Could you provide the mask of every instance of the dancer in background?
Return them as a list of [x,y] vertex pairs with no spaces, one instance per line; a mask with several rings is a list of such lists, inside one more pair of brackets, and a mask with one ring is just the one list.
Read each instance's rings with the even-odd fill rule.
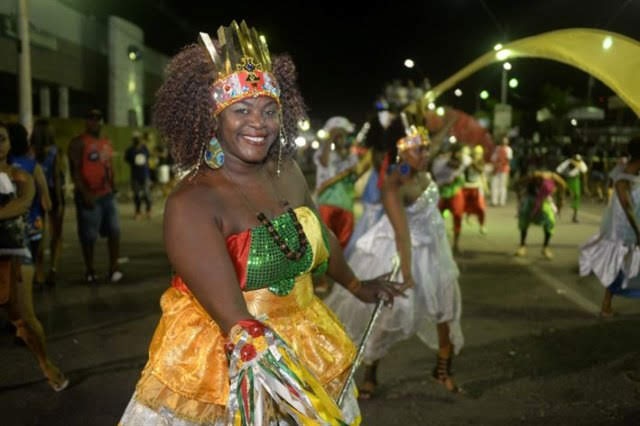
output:
[[461,254],[459,242],[461,232],[462,220],[465,209],[465,198],[462,189],[464,185],[464,172],[471,162],[471,158],[464,154],[463,146],[458,143],[451,144],[448,150],[441,152],[434,160],[432,166],[433,177],[438,186],[440,195],[439,208],[443,213],[447,210],[451,213],[453,220],[453,250],[454,254]]
[[[566,189],[566,183],[558,174],[545,170],[540,170],[532,172],[518,181],[515,186],[518,197],[518,225],[520,232],[520,246],[516,252],[516,256],[526,256],[527,252],[526,242],[529,226],[533,224],[542,226],[544,234],[544,240],[541,253],[545,258],[551,260],[554,256],[548,245],[555,229],[556,217],[562,207],[563,196]],[[555,195],[557,199],[557,205],[554,201]]]
[[471,162],[465,170],[464,177],[465,179],[463,188],[464,202],[464,211],[467,215],[467,219],[472,215],[476,215],[480,226],[480,234],[484,235],[488,232],[485,225],[486,211],[486,204],[484,195],[487,189],[487,184],[484,172],[485,163],[484,160],[484,151],[482,145],[476,145],[473,150],[473,154]]
[[347,259],[352,252],[358,239],[374,225],[379,220],[383,213],[383,207],[381,199],[381,193],[379,185],[379,171],[386,154],[385,135],[393,118],[397,116],[396,112],[391,112],[388,108],[388,104],[381,104],[376,116],[367,122],[368,128],[364,141],[364,145],[368,148],[367,157],[369,173],[364,189],[360,198],[362,205],[362,213],[355,226],[348,244],[344,252]]
[[583,188],[588,191],[586,184],[586,175],[588,168],[586,164],[582,159],[581,155],[575,152],[570,158],[563,161],[556,169],[557,173],[564,177],[570,194],[573,213],[572,221],[578,224],[578,212],[580,205]]
[[614,183],[614,193],[610,204],[604,213],[599,233],[590,238],[580,249],[580,276],[586,276],[593,272],[605,288],[600,314],[604,319],[613,316],[612,302],[613,296],[632,297],[636,298],[640,297],[640,167],[640,138],[634,138],[629,142],[628,147],[629,160],[626,164],[615,169],[611,177]]
[[[458,280],[459,270],[453,258],[442,217],[438,208],[438,187],[428,174],[429,139],[425,131],[412,128],[407,137],[401,119],[396,119],[386,134],[389,150],[380,177],[382,181],[382,199],[385,213],[380,220],[356,241],[354,251],[347,260],[358,276],[369,277],[395,272],[392,278],[404,282],[407,298],[396,298],[393,309],[382,311],[364,351],[365,372],[364,383],[359,387],[361,399],[374,396],[378,384],[377,371],[381,360],[393,345],[416,334],[426,344],[437,351],[436,363],[431,376],[448,391],[459,392],[451,373],[452,357],[462,349],[464,341],[460,326],[461,310],[461,296]],[[325,300],[342,321],[354,340],[359,342],[372,309],[337,285]]]
[[328,135],[327,139],[323,141],[321,147],[314,156],[314,161],[316,165],[316,189],[317,203],[322,220],[335,235],[343,248],[346,246],[353,231],[354,221],[353,209],[354,197],[354,185],[356,177],[353,172],[358,161],[357,156],[351,152],[348,137],[355,130],[353,125],[346,117],[336,116],[328,119],[323,128]]

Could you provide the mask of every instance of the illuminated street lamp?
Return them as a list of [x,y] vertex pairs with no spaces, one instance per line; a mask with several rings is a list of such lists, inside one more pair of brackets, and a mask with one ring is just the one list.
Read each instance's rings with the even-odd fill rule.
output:
[[317,131],[317,137],[322,140],[327,139],[329,135],[327,131],[323,129],[321,129]]
[[489,98],[489,92],[486,90],[482,90],[479,95],[482,100],[485,100]]
[[308,131],[310,128],[310,124],[309,120],[299,120],[298,122],[298,126],[300,130],[304,131]]
[[519,83],[518,79],[514,78],[511,78],[508,83],[509,87],[513,89],[517,88],[519,84]]
[[415,63],[412,59],[408,58],[409,59],[405,59],[404,64],[405,67],[410,69],[414,68],[415,64]]
[[454,93],[456,97],[461,97],[463,93],[461,89],[457,88],[458,89],[455,89]]
[[503,69],[507,71],[511,70],[512,69],[512,65],[508,62],[504,62],[503,65]]

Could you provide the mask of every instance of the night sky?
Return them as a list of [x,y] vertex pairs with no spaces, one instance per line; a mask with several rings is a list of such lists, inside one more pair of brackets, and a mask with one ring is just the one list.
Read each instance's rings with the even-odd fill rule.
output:
[[[283,1],[230,0],[226,2],[181,0],[60,0],[100,20],[111,14],[128,19],[144,29],[146,45],[170,55],[176,53],[180,47],[196,40],[198,30],[214,33],[219,25],[243,19],[266,35],[272,52],[289,52],[299,69],[299,83],[313,119],[322,121],[332,115],[346,115],[358,123],[372,108],[374,100],[386,83],[394,79],[421,79],[426,76],[435,85],[500,42],[509,41],[561,28],[590,27],[610,30],[640,40],[640,0],[437,0],[417,2],[399,1],[372,1],[364,2],[321,0],[298,2],[286,8]],[[544,82],[571,89],[575,97],[586,96],[587,75],[562,64],[530,59],[514,61],[511,75],[521,81],[510,100],[517,107],[535,107],[537,93]],[[472,113],[477,105],[476,93],[484,87],[497,96],[500,82],[500,65],[495,64],[479,72],[459,85],[465,94],[459,99],[447,94],[440,100]],[[612,93],[599,82],[595,84],[593,97],[603,99]],[[412,70],[403,67],[403,60],[410,57],[419,65]]]

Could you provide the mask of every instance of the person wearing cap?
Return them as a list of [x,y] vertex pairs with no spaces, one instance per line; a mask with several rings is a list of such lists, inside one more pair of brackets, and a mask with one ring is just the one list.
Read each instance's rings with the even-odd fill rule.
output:
[[94,248],[98,236],[107,237],[109,253],[109,270],[108,281],[117,283],[124,276],[118,268],[118,262],[120,239],[120,230],[117,207],[115,198],[114,171],[112,162],[113,148],[110,140],[100,136],[104,117],[99,109],[91,109],[86,116],[86,129],[82,134],[71,140],[68,149],[68,153],[70,172],[74,187],[74,196],[77,218],[77,229],[82,251],[86,274],[85,279],[88,284],[95,284],[98,278],[94,265]]
[[347,118],[340,116],[330,117],[323,128],[328,135],[321,147],[314,155],[314,161],[316,165],[316,189],[317,203],[322,220],[335,235],[343,248],[347,245],[353,231],[354,223],[353,209],[354,205],[354,173],[358,160],[357,156],[350,151],[349,136],[354,130],[354,126]]

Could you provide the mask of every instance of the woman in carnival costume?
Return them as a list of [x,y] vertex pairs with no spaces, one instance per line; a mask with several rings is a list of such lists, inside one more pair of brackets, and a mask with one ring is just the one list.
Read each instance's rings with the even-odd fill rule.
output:
[[379,109],[376,116],[367,122],[364,128],[367,131],[363,137],[363,143],[368,149],[365,159],[369,173],[360,199],[362,206],[362,213],[357,222],[348,244],[344,251],[345,256],[348,258],[355,248],[355,244],[359,238],[371,228],[382,216],[384,212],[379,184],[379,170],[386,154],[385,139],[385,135],[390,123],[396,115],[396,113],[389,111],[387,105],[381,103],[376,105]]
[[[542,226],[544,234],[544,240],[541,253],[545,258],[551,260],[554,256],[548,245],[555,230],[556,216],[562,206],[563,196],[566,186],[565,180],[557,174],[547,170],[537,170],[520,179],[515,185],[515,189],[518,196],[518,225],[520,232],[520,246],[514,254],[519,257],[526,256],[527,252],[526,242],[529,226],[533,224]],[[553,202],[556,195],[558,199],[557,205]]]
[[287,55],[271,59],[265,40],[245,24],[233,22],[227,27],[219,27],[216,40],[201,32],[200,43],[185,47],[168,65],[165,82],[158,92],[155,113],[156,126],[167,141],[176,164],[188,172],[167,200],[164,221],[165,248],[175,271],[170,287],[161,298],[162,316],[150,345],[149,360],[119,424],[224,425],[359,424],[360,416],[353,384],[341,408],[334,401],[344,385],[356,350],[337,319],[312,292],[311,271],[325,272],[365,302],[376,302],[380,296],[391,299],[401,292],[388,282],[376,279],[361,283],[343,259],[337,239],[323,227],[317,215],[303,175],[292,157],[296,122],[304,116],[304,106],[295,85],[295,68]]
[[590,238],[588,242],[581,246],[580,255],[580,276],[586,276],[593,272],[605,288],[601,309],[600,316],[604,318],[613,316],[612,299],[614,295],[636,298],[640,297],[640,225],[640,138],[634,138],[629,142],[628,151],[630,158],[626,164],[615,168],[610,175],[614,183],[615,191],[610,204],[604,214],[599,233]]
[[[432,373],[433,378],[451,392],[460,392],[451,375],[451,358],[462,349],[464,341],[459,321],[461,317],[461,295],[458,282],[459,271],[453,257],[446,233],[445,224],[438,208],[439,195],[437,186],[427,171],[430,145],[426,131],[413,128],[406,135],[401,121],[396,119],[387,135],[391,147],[380,172],[383,202],[385,215],[356,242],[354,251],[348,259],[350,265],[358,275],[363,277],[391,273],[391,277],[403,281],[408,297],[395,299],[393,309],[382,311],[364,351],[365,373],[364,384],[359,388],[361,397],[368,398],[374,394],[377,384],[377,369],[379,362],[394,344],[416,334],[428,346],[438,351],[436,365]],[[372,308],[353,297],[337,286],[325,301],[343,322],[352,338],[357,341],[361,338]]]

